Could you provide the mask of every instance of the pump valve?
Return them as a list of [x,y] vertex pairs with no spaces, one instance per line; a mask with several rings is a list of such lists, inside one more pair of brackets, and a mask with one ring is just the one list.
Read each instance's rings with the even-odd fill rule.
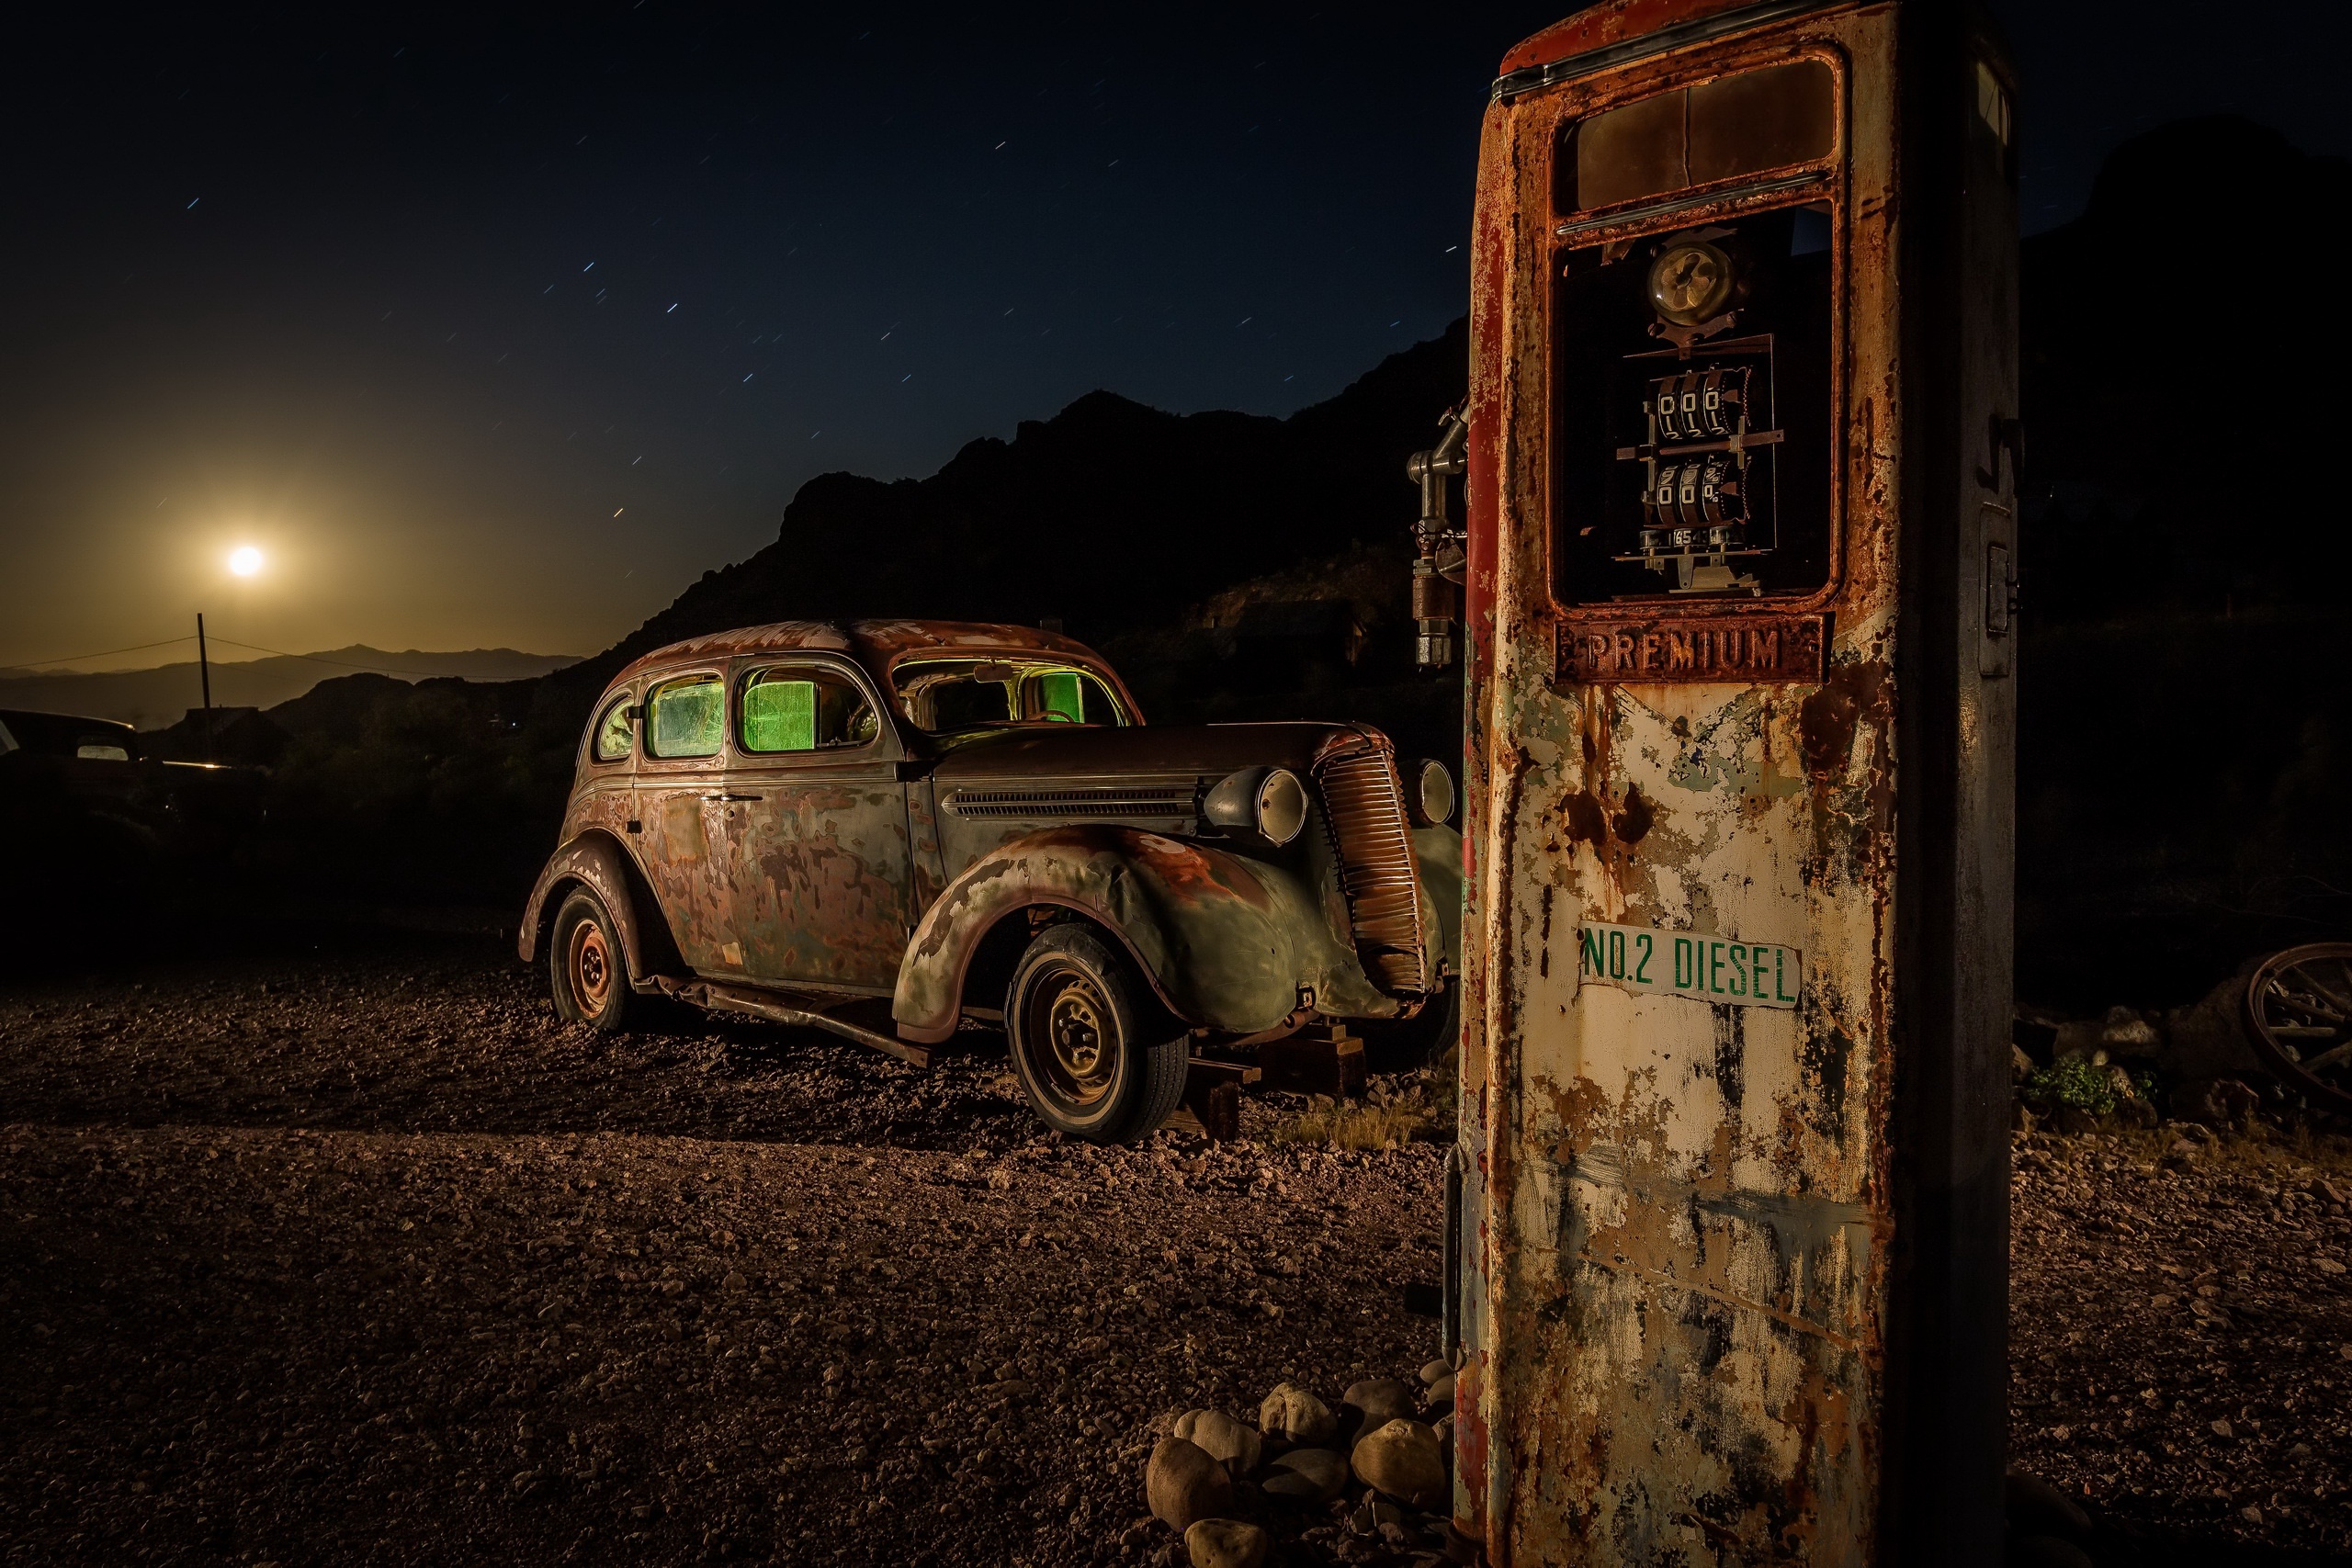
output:
[[1408,458],[1407,474],[1420,487],[1420,515],[1413,529],[1417,551],[1412,574],[1412,613],[1416,622],[1416,654],[1418,666],[1426,671],[1444,668],[1453,662],[1455,622],[1459,619],[1459,592],[1466,567],[1465,533],[1452,526],[1447,512],[1447,480],[1463,474],[1466,467],[1466,422],[1458,407],[1444,414],[1437,445]]

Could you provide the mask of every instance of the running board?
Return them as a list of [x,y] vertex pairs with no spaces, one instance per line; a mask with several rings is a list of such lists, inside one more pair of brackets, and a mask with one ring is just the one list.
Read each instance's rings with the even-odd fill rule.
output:
[[820,1011],[786,1003],[775,992],[702,981],[679,982],[664,976],[656,981],[665,994],[707,1010],[739,1013],[782,1024],[821,1030],[872,1048],[922,1068],[931,1066],[931,1051]]

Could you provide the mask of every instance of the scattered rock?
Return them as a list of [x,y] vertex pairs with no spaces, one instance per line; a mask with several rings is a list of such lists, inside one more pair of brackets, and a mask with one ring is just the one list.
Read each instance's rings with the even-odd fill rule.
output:
[[1204,1518],[1193,1523],[1184,1530],[1184,1546],[1193,1568],[1260,1568],[1266,1557],[1270,1540],[1264,1530],[1254,1524],[1225,1518]]
[[1317,1504],[1328,1502],[1338,1496],[1347,1484],[1349,1471],[1348,1460],[1334,1450],[1320,1449],[1299,1449],[1273,1460],[1274,1472],[1262,1483],[1262,1489],[1270,1495]]
[[1424,1385],[1433,1385],[1442,1380],[1452,1377],[1454,1370],[1451,1362],[1443,1359],[1432,1359],[1423,1364],[1419,1372],[1419,1379]]
[[2168,1013],[2155,1058],[2156,1068],[2168,1081],[2199,1082],[2263,1071],[2262,1062],[2245,1031],[2244,1012],[2245,987],[2258,958],[2251,960],[2197,1002]]
[[2245,1083],[2231,1077],[2223,1077],[2183,1086],[2174,1093],[2174,1103],[2185,1119],[2219,1131],[2243,1126],[2259,1105],[2259,1097]]
[[1430,1384],[1425,1396],[1429,1406],[1433,1410],[1450,1410],[1454,1401],[1455,1381],[1453,1374],[1450,1372]]
[[1188,1411],[1179,1417],[1171,1428],[1174,1438],[1190,1440],[1216,1461],[1225,1463],[1235,1476],[1246,1475],[1257,1470],[1262,1451],[1260,1434],[1221,1410],[1204,1408]]
[[1180,1437],[1170,1437],[1155,1446],[1148,1463],[1146,1477],[1147,1500],[1154,1516],[1181,1531],[1199,1520],[1218,1517],[1229,1508],[1233,1494],[1232,1477],[1224,1465],[1193,1442]]
[[1294,1444],[1314,1444],[1329,1439],[1337,1428],[1337,1416],[1316,1394],[1288,1382],[1278,1385],[1260,1405],[1259,1430],[1267,1436],[1278,1436]]
[[1351,1385],[1343,1396],[1343,1403],[1363,1413],[1363,1430],[1368,1432],[1392,1420],[1411,1418],[1416,1413],[1416,1402],[1412,1389],[1399,1380],[1382,1378],[1362,1380]]
[[1436,1507],[1450,1493],[1443,1449],[1432,1428],[1410,1418],[1392,1419],[1359,1438],[1351,1453],[1351,1467],[1361,1479],[1385,1495],[1414,1507]]

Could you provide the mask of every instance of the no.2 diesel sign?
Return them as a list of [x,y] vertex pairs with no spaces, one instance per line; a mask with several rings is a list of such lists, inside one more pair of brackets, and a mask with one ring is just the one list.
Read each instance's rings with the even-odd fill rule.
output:
[[1664,993],[1713,1003],[1788,1009],[1795,1007],[1802,991],[1802,956],[1796,949],[1771,943],[1741,942],[1713,933],[1680,932],[1641,927],[1588,922],[1578,928],[1580,980],[1645,993]]

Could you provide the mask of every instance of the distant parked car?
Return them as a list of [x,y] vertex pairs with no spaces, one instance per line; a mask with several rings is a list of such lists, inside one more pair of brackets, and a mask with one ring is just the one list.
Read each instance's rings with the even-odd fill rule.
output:
[[11,709],[0,711],[0,804],[8,811],[18,850],[65,866],[123,863],[206,853],[225,849],[261,817],[260,774],[254,770],[169,761],[146,756],[140,735],[128,724],[102,718]]
[[0,709],[0,819],[8,825],[8,850],[0,863],[0,964],[47,952],[155,952],[181,942],[187,917],[218,921],[220,874],[247,833],[263,818],[263,775],[258,770],[178,764],[146,756],[141,736],[126,724],[87,716]]
[[677,643],[642,657],[610,682],[583,737],[560,843],[533,890],[518,937],[524,960],[547,963],[557,1010],[567,1019],[616,1030],[649,995],[819,1025],[917,1055],[969,1020],[1004,1026],[1014,1070],[1039,1115],[1057,1130],[1100,1142],[1140,1137],[1177,1106],[1192,1060],[1339,1019],[1440,1025],[1453,1003],[1461,876],[1452,774],[1435,761],[1398,768],[1387,738],[1369,727],[1318,722],[1149,728],[1118,674],[1089,648],[1054,633],[991,624],[875,621],[775,624]]

